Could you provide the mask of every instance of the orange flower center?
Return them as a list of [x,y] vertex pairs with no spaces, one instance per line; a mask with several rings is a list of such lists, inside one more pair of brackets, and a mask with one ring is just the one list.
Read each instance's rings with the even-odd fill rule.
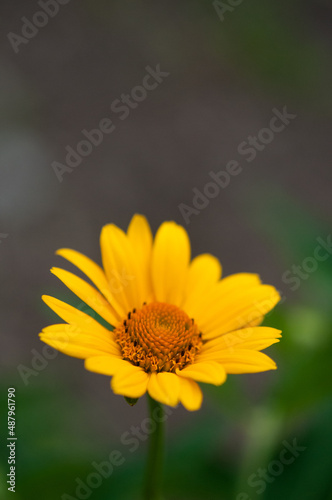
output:
[[170,304],[155,302],[145,305],[139,310],[134,309],[123,322],[123,323],[114,329],[115,337],[122,350],[123,358],[137,366],[141,366],[146,372],[158,372],[163,371],[174,372],[177,368],[181,369],[188,364],[192,363],[203,344],[199,330],[193,319],[189,318],[187,314],[176,306]]

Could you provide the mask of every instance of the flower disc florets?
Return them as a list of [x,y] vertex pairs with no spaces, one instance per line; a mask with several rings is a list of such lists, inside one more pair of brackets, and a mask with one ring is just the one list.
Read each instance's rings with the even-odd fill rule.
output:
[[199,330],[193,319],[190,319],[186,313],[176,306],[159,302],[155,302],[148,304],[144,304],[141,309],[131,311],[121,325],[114,330],[115,337],[121,348],[123,358],[135,365],[141,367],[147,372],[158,372],[162,371],[173,372],[178,368],[182,369],[188,364],[193,363],[196,355],[200,350],[203,344]]

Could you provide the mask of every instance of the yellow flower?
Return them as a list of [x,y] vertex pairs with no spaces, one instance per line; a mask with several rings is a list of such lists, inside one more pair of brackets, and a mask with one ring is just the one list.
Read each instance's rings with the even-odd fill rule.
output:
[[75,265],[91,280],[95,287],[70,272],[55,267],[51,271],[86,304],[115,329],[107,328],[85,313],[53,297],[43,296],[43,301],[67,323],[45,327],[40,335],[42,340],[65,354],[84,359],[86,369],[112,377],[111,384],[114,393],[131,398],[137,398],[148,392],[152,398],[173,407],[180,402],[189,410],[198,410],[202,402],[202,392],[197,382],[219,385],[225,382],[226,374],[253,373],[277,368],[274,361],[259,351],[280,340],[280,330],[258,326],[264,317],[281,298],[274,287],[262,284],[256,274],[239,273],[222,279],[220,262],[210,254],[202,254],[190,261],[190,242],[186,230],[174,222],[164,222],[159,228],[154,240],[147,220],[142,215],[134,215],[126,233],[111,223],[103,227],[100,240],[103,269],[87,257],[73,250],[61,249],[57,253]]

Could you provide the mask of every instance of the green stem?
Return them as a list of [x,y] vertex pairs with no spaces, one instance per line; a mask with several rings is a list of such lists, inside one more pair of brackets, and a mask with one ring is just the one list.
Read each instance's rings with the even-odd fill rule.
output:
[[155,430],[151,433],[150,437],[148,455],[146,472],[144,490],[144,500],[161,500],[161,491],[162,473],[163,459],[164,437],[164,413],[163,406],[148,395],[147,395],[151,419],[154,423]]

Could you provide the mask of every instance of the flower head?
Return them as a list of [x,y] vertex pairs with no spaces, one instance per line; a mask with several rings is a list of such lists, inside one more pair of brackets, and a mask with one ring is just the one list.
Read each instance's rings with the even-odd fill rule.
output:
[[86,313],[52,297],[43,296],[43,300],[67,323],[47,326],[40,335],[42,340],[65,354],[84,359],[86,369],[112,377],[111,386],[115,393],[131,398],[138,398],[146,392],[157,401],[174,407],[180,402],[190,411],[201,407],[202,393],[197,381],[219,385],[225,382],[227,374],[260,372],[277,368],[274,361],[260,351],[280,340],[280,330],[258,326],[264,317],[281,299],[274,287],[262,284],[256,274],[240,273],[221,279],[221,267],[218,259],[209,254],[202,254],[191,260],[189,238],[184,228],[173,222],[164,222],[159,228],[154,240],[147,220],[142,215],[134,215],[126,233],[112,224],[104,226],[101,233],[102,268],[85,256],[73,250],[61,249],[57,253],[79,268],[95,286],[65,270],[53,268],[52,272],[86,304],[109,324],[109,329]]

